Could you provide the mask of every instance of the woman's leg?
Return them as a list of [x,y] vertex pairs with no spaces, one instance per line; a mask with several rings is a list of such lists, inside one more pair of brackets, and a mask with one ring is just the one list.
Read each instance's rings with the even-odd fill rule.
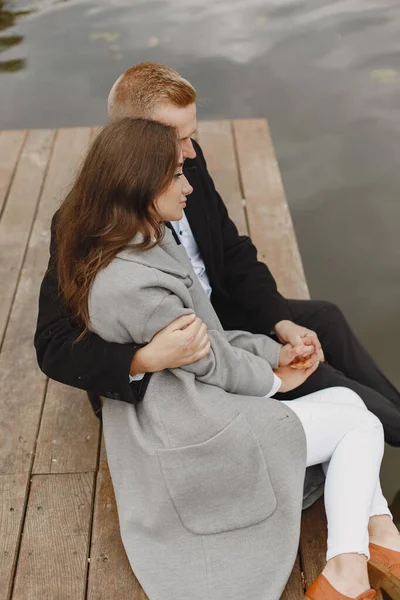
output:
[[[311,402],[325,403],[346,404],[351,404],[358,407],[363,410],[368,411],[367,407],[359,395],[355,393],[349,396],[348,394],[334,394],[334,396],[328,393],[325,393],[320,395],[316,393],[306,397]],[[381,515],[386,515],[392,522],[392,516],[388,507],[388,504],[383,495],[379,479],[378,479],[371,504],[370,517]],[[322,464],[325,475],[327,474],[327,470],[329,466],[329,461]],[[393,527],[396,531],[398,530],[394,527]]]
[[[356,596],[369,587],[366,566],[366,561],[369,556],[368,526],[373,500],[378,493],[377,486],[384,444],[382,426],[378,419],[361,405],[359,397],[347,388],[330,388],[292,401],[285,402],[298,416],[304,427],[307,443],[307,465],[326,463],[325,505],[328,523],[328,546],[326,574],[330,569],[329,563],[339,566],[338,572],[334,569],[330,574],[329,580],[340,592],[349,596]],[[346,555],[342,564],[342,556]],[[382,499],[377,497],[380,504]]]

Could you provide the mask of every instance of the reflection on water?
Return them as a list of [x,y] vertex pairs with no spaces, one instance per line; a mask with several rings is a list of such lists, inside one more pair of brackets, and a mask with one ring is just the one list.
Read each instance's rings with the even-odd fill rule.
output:
[[[6,9],[4,0],[0,0],[0,32],[1,32],[16,25],[18,18],[30,14],[32,10],[13,11]],[[26,59],[12,59],[4,61],[0,61],[0,73],[18,71],[24,69],[26,65]],[[0,34],[0,53],[20,44],[23,40],[22,35],[6,35]]]
[[[400,337],[399,149],[400,143],[400,5],[399,0],[184,0],[71,0],[67,2],[48,0],[16,0],[8,8],[0,1],[0,21],[2,70],[15,71],[0,74],[0,127],[8,128],[95,125],[106,121],[106,100],[110,87],[122,71],[142,60],[165,62],[182,72],[199,89],[199,118],[265,117],[269,120],[312,296],[331,300],[339,304],[359,336],[394,383],[400,385],[398,341]],[[381,477],[385,494],[393,502],[400,522],[400,472],[399,465],[400,449],[387,448]]]

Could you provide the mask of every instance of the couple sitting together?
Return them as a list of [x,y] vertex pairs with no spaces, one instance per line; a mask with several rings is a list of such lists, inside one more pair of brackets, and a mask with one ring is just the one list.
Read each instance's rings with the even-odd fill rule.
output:
[[267,266],[257,260],[257,251],[248,237],[240,236],[214,186],[200,147],[191,137],[196,129],[196,92],[191,84],[170,68],[146,62],[124,72],[109,92],[109,123],[94,140],[71,189],[53,219],[50,263],[41,288],[35,345],[41,370],[56,380],[89,391],[93,405],[102,396],[102,418],[108,460],[116,497],[122,540],[132,568],[150,600],[279,600],[297,554],[302,509],[324,492],[328,527],[327,561],[323,572],[305,593],[310,600],[374,599],[376,588],[390,589],[393,600],[400,600],[400,537],[378,482],[385,441],[400,446],[400,395],[356,338],[339,309],[329,302],[283,299]]

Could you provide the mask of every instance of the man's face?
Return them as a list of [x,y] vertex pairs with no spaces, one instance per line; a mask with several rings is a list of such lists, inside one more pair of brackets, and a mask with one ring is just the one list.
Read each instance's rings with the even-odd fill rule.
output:
[[181,141],[181,146],[183,159],[187,158],[192,159],[197,156],[190,138],[194,135],[197,127],[196,114],[196,106],[194,103],[184,108],[178,108],[171,104],[160,104],[154,109],[151,116],[155,120],[176,128]]

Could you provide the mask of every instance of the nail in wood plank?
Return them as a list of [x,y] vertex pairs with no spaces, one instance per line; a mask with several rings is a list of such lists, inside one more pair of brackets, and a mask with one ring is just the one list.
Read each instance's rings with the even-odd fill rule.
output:
[[131,600],[135,598],[140,598],[141,588],[131,568],[123,547],[120,535],[116,503],[110,475],[106,463],[103,459],[101,468],[98,474],[93,525],[92,542],[90,552],[90,562],[88,592],[87,600],[108,600],[117,594],[119,600]]
[[302,599],[304,595],[304,591],[303,587],[299,556],[297,556],[293,569],[284,591],[281,597],[281,600],[298,600]]
[[0,600],[6,600],[9,598],[17,551],[28,486],[29,475],[0,475],[0,529],[1,533],[0,540]]
[[33,477],[25,525],[16,575],[13,600],[84,600],[85,594],[92,495],[95,474],[85,474],[37,475]]
[[62,187],[67,185],[83,148],[87,145],[89,129],[80,130],[61,135],[57,138],[29,244],[27,253],[0,358],[0,429],[3,433],[0,449],[0,473],[6,474],[25,473],[29,471],[38,427],[46,379],[38,368],[33,343],[33,338],[37,316],[37,303],[40,284],[48,262],[49,230],[49,221],[61,192]]
[[327,525],[323,498],[320,498],[313,506],[303,512],[302,517],[300,545],[300,550],[302,561],[306,587],[310,585],[322,571],[326,563],[326,537]]

